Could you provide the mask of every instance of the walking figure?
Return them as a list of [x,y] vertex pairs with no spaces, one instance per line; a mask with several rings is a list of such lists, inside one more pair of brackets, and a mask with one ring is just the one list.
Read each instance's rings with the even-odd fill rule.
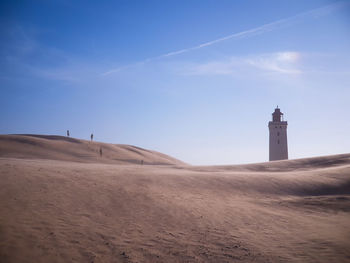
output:
[[69,130],[67,130],[67,137],[71,136],[70,135]]
[[99,150],[100,154],[100,157],[102,157],[102,147],[100,147],[100,152]]
[[91,141],[93,141],[93,134],[91,134]]

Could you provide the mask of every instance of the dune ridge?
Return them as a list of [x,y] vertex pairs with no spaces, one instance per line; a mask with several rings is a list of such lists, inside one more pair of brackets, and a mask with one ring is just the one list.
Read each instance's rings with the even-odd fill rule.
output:
[[[208,166],[191,166],[164,155],[130,146],[100,144],[107,148],[111,157],[101,158],[89,147],[89,142],[65,137],[7,135],[0,137],[0,262],[317,262],[350,262],[350,154],[245,165]],[[141,155],[147,158],[148,165],[141,165],[138,161]],[[29,145],[26,150],[17,148]]]
[[[112,144],[85,140],[68,137],[53,135],[44,135],[24,134],[22,135],[0,135],[0,157],[27,158],[33,158],[57,160],[81,162],[92,162],[116,164],[124,164],[131,163],[140,164],[143,160],[143,164],[171,165],[184,163],[176,159],[161,153],[130,145]],[[100,155],[100,149],[102,149],[102,158]]]

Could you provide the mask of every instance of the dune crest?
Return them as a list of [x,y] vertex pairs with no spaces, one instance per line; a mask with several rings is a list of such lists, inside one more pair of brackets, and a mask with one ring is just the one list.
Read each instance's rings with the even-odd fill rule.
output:
[[[183,162],[164,154],[157,152],[130,145],[115,144],[111,144],[85,140],[68,137],[53,135],[25,135],[0,135],[0,157],[21,158],[27,159],[30,158],[60,160],[64,161],[105,163],[116,164],[140,164],[167,165],[184,164]],[[100,149],[102,149],[102,157],[100,154]]]

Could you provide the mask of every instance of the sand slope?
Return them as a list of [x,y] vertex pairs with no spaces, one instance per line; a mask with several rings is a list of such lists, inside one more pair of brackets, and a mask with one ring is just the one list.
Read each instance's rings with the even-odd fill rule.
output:
[[[85,159],[81,156],[77,162],[67,161],[60,156],[59,161],[51,158],[39,159],[42,149],[31,154],[16,156],[15,151],[7,153],[1,140],[1,150],[0,167],[0,262],[350,262],[350,154],[248,165],[232,166],[146,165],[125,163],[121,164],[96,162],[97,158]],[[76,151],[70,148],[76,142],[70,142],[65,147],[65,156],[69,157],[68,153]],[[51,140],[53,149],[59,148],[60,140]],[[6,149],[13,148],[12,143],[6,140]]]
[[[161,153],[144,149],[130,145],[110,144],[98,142],[93,142],[69,137],[50,135],[29,135],[0,135],[0,157],[31,158],[35,158],[57,160],[62,160],[78,162],[92,162],[105,163],[122,164],[131,163],[140,164],[142,160],[146,164],[160,164],[164,165],[183,164],[184,163],[171,157]],[[102,149],[102,158],[100,155],[100,149]]]

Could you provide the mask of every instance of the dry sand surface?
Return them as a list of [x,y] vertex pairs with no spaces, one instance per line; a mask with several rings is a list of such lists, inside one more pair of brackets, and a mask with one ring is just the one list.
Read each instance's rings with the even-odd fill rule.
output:
[[[190,166],[166,155],[131,146],[104,144],[57,136],[1,135],[0,140],[0,262],[350,262],[350,154],[248,165],[224,166]],[[99,155],[99,147],[103,147],[103,156]]]

